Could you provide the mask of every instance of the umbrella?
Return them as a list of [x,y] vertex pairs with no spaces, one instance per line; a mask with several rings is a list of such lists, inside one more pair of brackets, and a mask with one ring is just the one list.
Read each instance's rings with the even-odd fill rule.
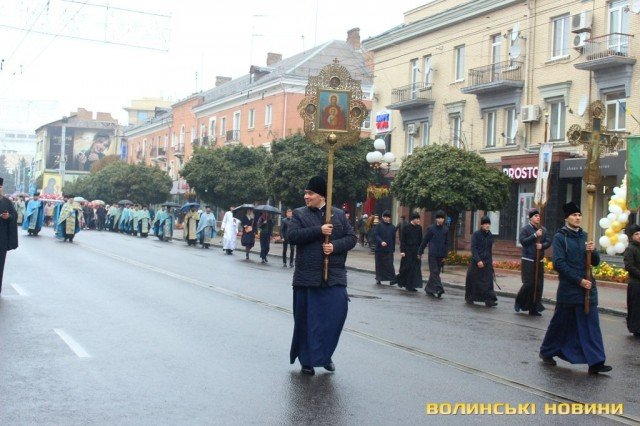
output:
[[167,207],[181,207],[181,205],[177,203],[173,202],[166,202],[162,204],[162,206]]
[[249,209],[254,209],[254,205],[252,204],[243,204],[233,209],[234,212]]
[[125,199],[118,201],[118,204],[123,205],[131,204],[132,206],[133,202],[132,201]]
[[282,214],[281,210],[273,206],[267,205],[258,205],[253,208],[257,212],[264,212],[278,214]]
[[199,203],[191,202],[183,205],[180,210],[181,212],[185,212],[189,211],[191,207],[195,207],[196,209],[200,208],[200,204]]
[[90,202],[93,204],[105,205],[106,203],[104,201],[97,199]]
[[79,202],[84,202],[88,201],[83,197],[81,196],[76,196],[75,198],[74,196],[74,201]]

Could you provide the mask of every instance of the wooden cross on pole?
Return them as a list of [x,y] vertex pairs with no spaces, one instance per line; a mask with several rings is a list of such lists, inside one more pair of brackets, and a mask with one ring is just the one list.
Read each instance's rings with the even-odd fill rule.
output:
[[[587,231],[591,236],[593,241],[595,195],[597,187],[601,180],[600,165],[600,156],[606,152],[615,152],[621,140],[617,132],[609,132],[602,123],[606,114],[605,107],[602,101],[595,101],[589,105],[590,120],[585,129],[576,124],[571,126],[566,134],[570,144],[575,145],[582,144],[587,152],[586,162],[583,177],[587,193]],[[587,251],[585,279],[591,280],[591,251]],[[585,304],[584,309],[586,315],[589,311],[589,299],[590,291],[585,288]]]

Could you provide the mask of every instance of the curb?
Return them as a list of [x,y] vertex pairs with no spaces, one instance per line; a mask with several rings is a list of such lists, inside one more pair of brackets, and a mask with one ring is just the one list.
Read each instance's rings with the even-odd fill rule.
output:
[[[598,306],[598,311],[601,313],[617,316],[623,317],[627,317],[627,312],[619,309],[600,306]],[[496,290],[496,294],[501,296],[510,298],[515,299],[516,295],[515,293],[500,290]],[[442,281],[443,287],[454,288],[454,289],[465,290],[465,286],[457,284],[449,283]],[[357,267],[347,266],[346,269],[364,273],[375,274],[375,272],[370,270]],[[556,306],[556,300],[554,299],[543,297],[542,301],[549,304]],[[423,285],[427,281],[423,279]]]

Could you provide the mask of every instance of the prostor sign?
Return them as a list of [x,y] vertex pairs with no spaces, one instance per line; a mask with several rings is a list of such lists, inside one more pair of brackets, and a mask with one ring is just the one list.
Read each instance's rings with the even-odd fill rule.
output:
[[503,168],[503,173],[513,180],[532,180],[538,177],[538,166],[528,166],[526,167],[507,167]]

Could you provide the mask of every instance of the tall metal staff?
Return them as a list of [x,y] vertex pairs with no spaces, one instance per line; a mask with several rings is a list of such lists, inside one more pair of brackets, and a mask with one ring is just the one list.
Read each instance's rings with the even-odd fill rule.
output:
[[[332,63],[322,68],[317,76],[310,76],[305,91],[305,97],[298,106],[298,111],[304,122],[304,129],[307,139],[326,148],[328,152],[327,187],[325,224],[331,223],[331,214],[333,191],[334,151],[342,146],[359,142],[362,124],[369,113],[362,101],[362,92],[360,80],[354,80],[347,69],[336,59]],[[328,273],[329,255],[324,255],[323,279],[328,280]],[[325,243],[330,243],[330,236],[325,236]]]
[[[589,107],[590,121],[584,131],[580,125],[572,125],[567,132],[567,138],[572,145],[583,144],[587,154],[586,163],[583,178],[587,193],[587,231],[594,239],[594,222],[595,194],[601,178],[600,169],[600,156],[605,152],[615,152],[621,140],[622,133],[607,131],[603,123],[606,113],[603,101],[593,101]],[[591,251],[587,249],[586,258],[585,279],[591,280]],[[585,302],[584,313],[589,314],[590,289],[585,289]]]
[[[542,222],[543,212],[548,200],[548,191],[549,179],[553,150],[553,144],[546,142],[540,145],[538,168],[538,175],[536,181],[536,185],[534,197],[534,203],[539,211],[540,219],[540,227],[537,229],[542,229]],[[538,236],[536,240],[536,253],[534,268],[534,284],[532,298],[532,305],[537,311],[537,290],[540,271],[539,270],[540,255],[541,251],[537,247],[541,242],[542,236]]]

